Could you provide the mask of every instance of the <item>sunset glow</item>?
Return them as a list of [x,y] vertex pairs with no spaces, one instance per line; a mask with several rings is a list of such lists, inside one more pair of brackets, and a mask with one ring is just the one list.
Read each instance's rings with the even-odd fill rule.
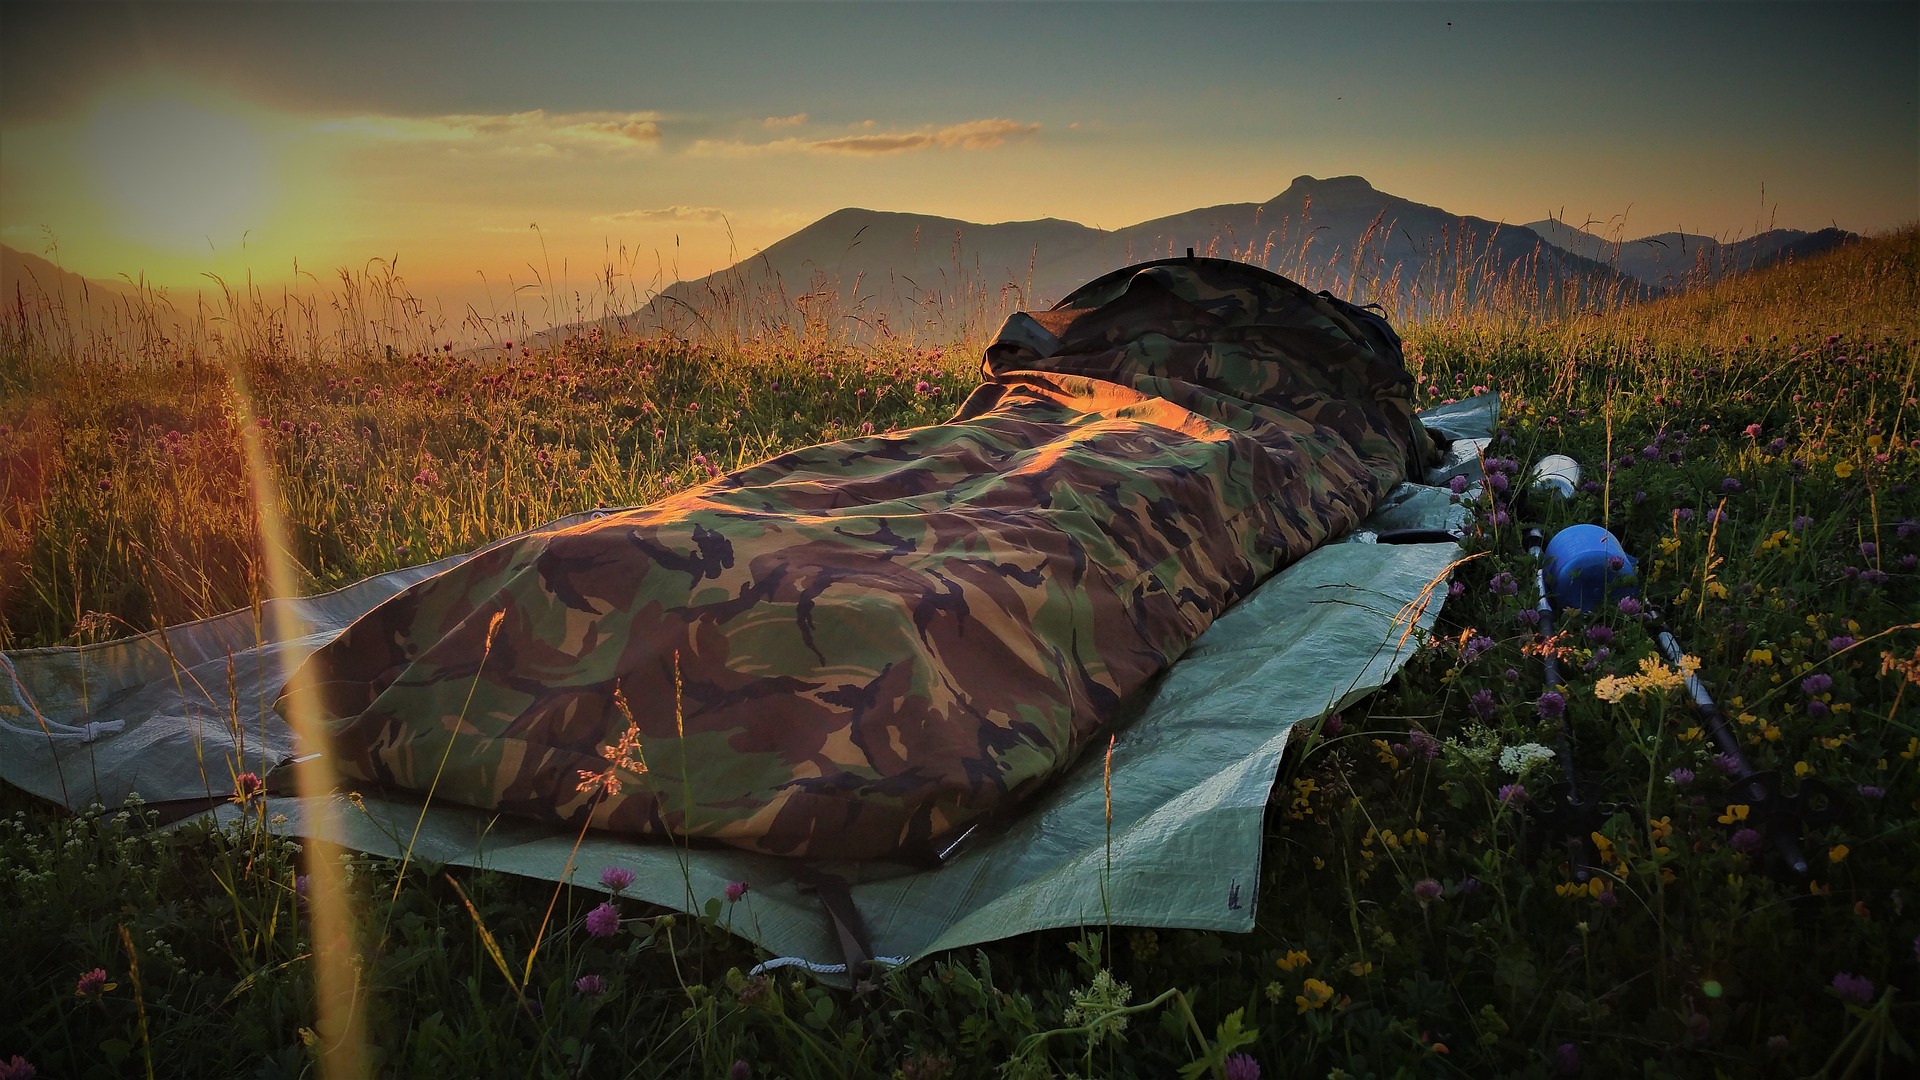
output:
[[[1919,215],[1912,5],[1568,5],[872,5],[474,5],[172,5],[136,8],[10,8],[5,46],[0,240],[100,280],[139,277],[181,290],[206,286],[206,274],[268,286],[324,280],[378,258],[450,312],[556,314],[567,296],[597,289],[636,297],[725,266],[846,205],[987,222],[1055,217],[1110,229],[1203,206],[1270,199],[1295,175],[1364,175],[1384,192],[1511,224],[1555,216],[1629,237],[1677,229],[1736,238],[1777,226],[1882,230]],[[1368,41],[1368,63],[1352,62],[1354,41]]]

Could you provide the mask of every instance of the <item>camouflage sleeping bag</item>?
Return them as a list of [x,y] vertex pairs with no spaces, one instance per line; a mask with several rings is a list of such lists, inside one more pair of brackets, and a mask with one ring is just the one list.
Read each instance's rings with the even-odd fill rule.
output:
[[1271,573],[1353,526],[1433,449],[1415,417],[1397,339],[1382,320],[1253,266],[1191,257],[1128,268],[1089,284],[1050,311],[1016,314],[985,355],[984,381],[945,424],[808,447],[740,470],[649,506],[500,546],[387,600],[310,658],[295,679],[317,689],[344,775],[557,823],[643,836],[697,838],[774,854],[834,859],[924,855],[944,837],[1015,804],[1064,768],[1099,729],[1218,616]]

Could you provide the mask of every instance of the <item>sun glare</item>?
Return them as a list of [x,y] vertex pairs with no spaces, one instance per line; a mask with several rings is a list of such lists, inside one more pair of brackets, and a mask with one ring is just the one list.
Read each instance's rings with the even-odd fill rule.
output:
[[246,231],[261,225],[274,209],[279,166],[273,140],[261,119],[244,107],[214,95],[175,84],[119,87],[104,94],[93,109],[84,138],[87,181],[104,219],[101,223],[122,239],[173,252],[237,245]]

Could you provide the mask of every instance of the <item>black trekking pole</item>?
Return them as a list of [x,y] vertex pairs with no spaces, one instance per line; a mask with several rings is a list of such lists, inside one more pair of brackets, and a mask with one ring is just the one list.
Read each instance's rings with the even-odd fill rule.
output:
[[[1807,875],[1809,866],[1802,847],[1805,826],[1831,823],[1842,815],[1838,792],[1818,778],[1803,778],[1792,796],[1783,792],[1778,772],[1754,770],[1718,708],[1698,676],[1680,667],[1684,651],[1664,622],[1656,622],[1655,641],[1671,663],[1685,673],[1685,684],[1694,706],[1705,719],[1711,735],[1724,754],[1732,780],[1729,798],[1735,803],[1748,806],[1750,819],[1758,822],[1781,856],[1797,875]],[[1651,611],[1657,621],[1660,613]]]
[[[1568,851],[1575,881],[1584,883],[1591,880],[1599,855],[1592,837],[1619,808],[1596,799],[1591,785],[1583,786],[1578,771],[1569,716],[1563,704],[1559,714],[1555,753],[1564,778],[1549,787],[1535,807],[1536,815],[1548,834],[1559,838]],[[1547,572],[1547,541],[1543,527],[1529,526],[1523,532],[1523,543],[1534,564],[1536,603],[1542,640],[1550,642],[1554,632],[1554,591],[1549,587]],[[1553,454],[1538,461],[1528,475],[1527,493],[1551,496],[1564,500],[1571,497],[1579,481],[1579,466],[1572,458]],[[1541,653],[1545,690],[1566,696],[1556,653],[1550,646]]]

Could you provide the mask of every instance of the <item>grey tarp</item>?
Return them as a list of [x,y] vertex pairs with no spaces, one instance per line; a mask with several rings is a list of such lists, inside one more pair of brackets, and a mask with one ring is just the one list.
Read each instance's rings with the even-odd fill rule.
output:
[[[1382,686],[1406,662],[1438,612],[1456,544],[1380,545],[1352,542],[1326,545],[1272,578],[1214,624],[1165,675],[1112,745],[1110,828],[1104,755],[1092,754],[1010,823],[966,838],[944,865],[928,870],[890,864],[812,865],[846,881],[877,956],[903,960],[1034,930],[1096,923],[1250,931],[1257,894],[1264,808],[1291,730]],[[149,636],[85,647],[0,654],[0,779],[65,805],[118,804],[134,790],[150,803],[221,796],[235,771],[266,772],[294,751],[291,734],[272,706],[284,671],[382,599],[469,556],[462,555],[376,577],[323,596],[267,602],[292,605],[311,632],[285,643],[265,640],[274,612],[238,612]],[[624,865],[638,876],[628,894],[671,908],[697,912],[735,880],[751,890],[723,914],[733,930],[775,954],[831,965],[840,953],[817,898],[792,861],[731,850],[674,848],[596,834],[579,834],[449,805],[430,806],[412,849],[416,858],[591,886],[603,866]],[[418,801],[369,793],[358,804],[336,795],[331,841],[376,854],[401,855],[422,816]],[[1442,488],[1406,484],[1395,490],[1358,533],[1462,526],[1467,511]],[[1433,484],[1452,472],[1478,479],[1478,450],[1492,430],[1498,401],[1488,395],[1423,414],[1427,426],[1462,440]],[[299,797],[272,798],[288,833],[310,835],[312,817]],[[207,813],[229,818],[237,808],[224,804]]]

